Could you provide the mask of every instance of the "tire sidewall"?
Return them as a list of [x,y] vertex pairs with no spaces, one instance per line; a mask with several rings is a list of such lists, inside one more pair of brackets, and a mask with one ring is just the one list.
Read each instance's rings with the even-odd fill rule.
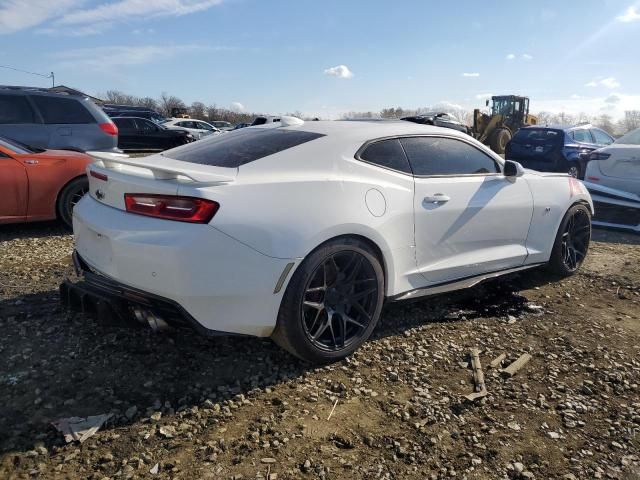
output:
[[[282,300],[275,331],[274,340],[282,346],[298,357],[313,363],[329,363],[342,359],[351,354],[367,340],[377,325],[383,307],[385,291],[384,271],[380,261],[364,242],[354,239],[346,239],[331,241],[319,247],[309,255],[305,259],[295,271],[287,287]],[[378,285],[378,298],[374,313],[368,326],[362,334],[360,339],[353,342],[347,348],[334,352],[322,350],[312,344],[305,331],[300,310],[306,285],[310,277],[327,257],[343,251],[354,251],[364,256],[371,264],[375,272]]]
[[85,177],[81,177],[73,180],[68,184],[64,188],[60,194],[57,207],[59,219],[67,229],[72,229],[72,212],[67,213],[69,209],[68,207],[72,194],[84,185],[88,186],[88,179]]

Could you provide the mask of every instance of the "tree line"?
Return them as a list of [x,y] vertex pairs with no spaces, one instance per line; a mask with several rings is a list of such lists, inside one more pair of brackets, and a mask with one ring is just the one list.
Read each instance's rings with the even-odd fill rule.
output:
[[[615,121],[611,115],[604,113],[597,115],[589,115],[585,113],[574,115],[564,112],[556,113],[543,111],[536,113],[539,125],[574,125],[582,123],[589,123],[606,131],[610,134],[618,136],[640,127],[640,110],[627,110],[621,119]],[[384,108],[379,111],[347,112],[341,118],[383,118],[396,119],[408,116],[413,116],[435,111],[447,113],[457,118],[463,123],[470,126],[473,124],[473,112],[451,104],[435,104],[437,105],[412,109],[407,109],[400,107]]]
[[257,113],[243,112],[219,107],[215,104],[207,105],[198,101],[188,105],[180,98],[163,92],[158,99],[150,97],[139,97],[131,95],[115,90],[110,90],[100,96],[106,103],[110,103],[122,105],[140,106],[152,109],[167,117],[171,117],[172,108],[182,108],[187,109],[191,118],[214,121],[213,120],[227,121],[233,124],[242,123],[251,123],[255,117],[261,115]]
[[[151,97],[138,97],[115,90],[109,90],[102,96],[107,102],[116,104],[148,107],[170,118],[172,108],[186,108],[192,118],[204,120],[222,120],[235,124],[245,122],[250,123],[256,117],[264,114],[238,111],[226,108],[219,107],[215,104],[207,105],[198,101],[192,103],[188,105],[178,97],[163,92],[157,100]],[[574,115],[563,112],[557,113],[542,111],[536,114],[539,125],[573,125],[581,123],[590,123],[604,130],[613,135],[621,135],[627,132],[640,127],[640,110],[630,110],[624,112],[624,117],[615,122],[611,115],[604,113],[594,116],[583,113]],[[452,104],[445,103],[431,106],[409,109],[398,107],[383,108],[379,111],[351,111],[342,115],[342,119],[365,118],[398,118],[417,115],[435,111],[448,113],[459,119],[462,123],[471,126],[473,122],[473,112]],[[286,114],[309,120],[303,113],[297,111]]]

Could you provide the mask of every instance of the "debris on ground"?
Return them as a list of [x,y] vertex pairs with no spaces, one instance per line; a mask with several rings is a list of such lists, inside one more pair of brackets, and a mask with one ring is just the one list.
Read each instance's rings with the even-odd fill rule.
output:
[[484,376],[479,356],[480,352],[477,348],[471,349],[471,363],[473,374],[474,387],[475,391],[472,393],[464,396],[467,400],[472,401],[485,397],[488,393],[486,388]]
[[504,369],[502,371],[502,375],[506,377],[512,377],[529,362],[532,358],[531,354],[525,353],[509,365]]
[[64,435],[64,439],[68,443],[75,441],[82,443],[96,433],[101,428],[103,424],[111,418],[113,414],[102,414],[98,415],[85,417],[75,417],[63,418],[56,421],[52,422],[53,426]]

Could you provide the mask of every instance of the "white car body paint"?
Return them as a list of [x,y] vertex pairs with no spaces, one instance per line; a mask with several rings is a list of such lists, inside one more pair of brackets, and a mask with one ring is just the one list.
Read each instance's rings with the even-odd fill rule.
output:
[[[212,134],[220,134],[221,132],[219,129],[207,122],[201,120],[186,118],[172,118],[161,124],[165,127],[169,129],[189,131],[196,139],[201,139]],[[188,125],[190,126],[183,126]]]
[[[474,145],[502,167],[504,161],[480,143],[453,130],[404,122],[310,122],[279,128],[320,133],[326,136],[234,168],[215,167],[169,159],[171,151],[141,159],[100,157],[88,168],[109,177],[106,182],[89,175],[90,191],[74,209],[74,229],[78,253],[93,269],[119,282],[178,303],[200,324],[210,330],[268,336],[275,326],[281,300],[292,274],[288,272],[279,292],[275,286],[289,263],[293,273],[302,260],[323,242],[344,235],[360,235],[380,249],[386,276],[386,296],[391,298],[474,275],[493,275],[497,272],[548,261],[560,222],[570,205],[584,201],[593,209],[588,191],[565,175],[526,171],[521,177],[506,177],[502,174],[419,178],[355,159],[356,152],[369,140],[395,136],[432,135],[451,137]],[[124,212],[124,193],[154,193],[200,197],[220,202],[220,209],[208,225],[196,225],[141,216]],[[444,204],[424,204],[423,199],[441,192],[451,199]]]

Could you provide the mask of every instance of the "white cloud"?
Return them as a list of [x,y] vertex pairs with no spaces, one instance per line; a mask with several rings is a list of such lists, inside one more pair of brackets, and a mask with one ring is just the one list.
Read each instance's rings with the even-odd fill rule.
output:
[[620,87],[620,83],[613,77],[610,77],[600,80],[600,84],[606,87],[607,88],[612,89]]
[[58,23],[66,25],[86,24],[148,17],[171,16],[181,16],[205,10],[220,4],[224,0],[160,0],[156,1],[142,0],[122,0],[114,2],[101,4],[93,8],[72,11],[64,15],[59,19]]
[[479,77],[481,73],[475,72],[471,73],[463,73],[462,76],[465,77]]
[[533,56],[529,54],[525,53],[523,55],[522,53],[522,58],[525,60],[529,61],[533,59]]
[[224,50],[226,47],[208,47],[197,45],[148,45],[146,46],[110,46],[90,48],[80,48],[58,52],[52,56],[64,66],[70,66],[99,71],[107,71],[116,67],[141,65],[172,58],[179,55],[208,50]]
[[573,94],[569,97],[572,99],[580,99],[581,97],[582,96],[575,94]]
[[340,78],[349,79],[353,77],[354,75],[349,69],[346,65],[338,65],[324,70],[324,74],[330,76],[334,76]]
[[481,93],[476,95],[475,94],[475,98],[479,100],[489,99],[494,95],[491,93]]
[[244,105],[242,103],[238,102],[232,102],[231,105],[231,110],[232,110],[239,113],[243,112],[246,110]]
[[604,78],[598,77],[585,84],[585,87],[589,87],[593,88],[594,87],[601,86],[610,89],[614,89],[620,87],[620,84],[615,77],[608,77]]
[[36,34],[55,35],[60,35],[70,37],[79,37],[103,34],[114,25],[110,22],[105,22],[103,23],[99,23],[71,28],[61,27],[45,28],[41,28],[35,31]]
[[636,110],[640,109],[640,94],[616,94],[606,96],[571,98],[549,99],[550,100],[538,99],[531,104],[533,113],[544,111],[555,113],[563,112],[574,115],[585,113],[589,115],[597,115],[605,112],[612,115],[615,118],[623,118],[625,110]]
[[511,53],[506,56],[507,61],[508,60],[514,60],[515,58],[515,54]]
[[57,16],[80,4],[82,0],[32,0],[28,1],[20,0],[0,0],[0,34],[6,34],[15,32],[38,25],[45,21]]
[[619,22],[628,23],[638,21],[640,21],[640,13],[637,6],[632,5],[628,7],[624,14],[623,14],[615,18]]

